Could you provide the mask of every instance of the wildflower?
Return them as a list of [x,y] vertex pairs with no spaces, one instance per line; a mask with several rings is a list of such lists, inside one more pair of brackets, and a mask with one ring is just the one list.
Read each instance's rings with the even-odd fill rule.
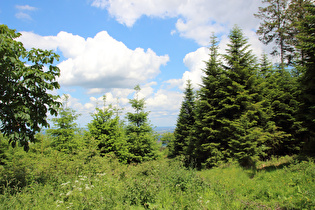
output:
[[80,181],[76,180],[75,179],[75,183],[78,183]]
[[72,194],[72,191],[70,191],[65,195],[68,196]]
[[88,184],[85,184],[85,188],[86,190],[90,190],[91,188],[91,186],[90,188]]
[[69,181],[65,183],[60,184],[62,185],[60,186],[65,186],[69,184],[71,182]]
[[56,203],[60,203],[59,204],[64,202],[62,201],[57,200]]

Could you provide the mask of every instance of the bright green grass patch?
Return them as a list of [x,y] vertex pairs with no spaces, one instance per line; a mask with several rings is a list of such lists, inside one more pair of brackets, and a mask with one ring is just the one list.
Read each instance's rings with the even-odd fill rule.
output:
[[[255,209],[314,209],[315,205],[315,164],[311,161],[303,161],[286,165],[286,163],[281,163],[284,165],[270,166],[255,171],[251,170],[245,170],[238,166],[234,165],[224,168],[218,168],[197,172],[200,176],[205,178],[209,182],[217,197],[221,208],[242,209],[246,208]],[[213,209],[212,203],[206,207]]]
[[[96,156],[87,160],[79,156],[67,156],[53,153],[48,155],[37,154],[33,156],[21,154],[12,160],[10,167],[0,166],[0,180],[2,184],[0,198],[0,209],[315,209],[315,165],[313,161],[305,161],[297,162],[292,158],[288,157],[260,163],[257,170],[243,169],[236,164],[232,164],[208,170],[198,171],[185,169],[179,160],[170,160],[164,159],[142,163],[137,165],[124,165],[113,159]],[[6,188],[5,183],[9,184]]]

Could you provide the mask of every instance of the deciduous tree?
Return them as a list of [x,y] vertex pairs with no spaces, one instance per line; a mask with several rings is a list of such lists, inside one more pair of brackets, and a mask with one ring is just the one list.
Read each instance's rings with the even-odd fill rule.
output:
[[8,137],[12,147],[18,143],[23,146],[26,151],[29,147],[29,142],[35,142],[35,134],[40,131],[41,127],[48,127],[47,114],[56,115],[60,103],[56,101],[57,97],[48,92],[59,88],[60,87],[56,79],[60,74],[59,68],[53,65],[54,61],[58,60],[59,56],[51,51],[36,49],[26,50],[21,42],[15,41],[21,34],[16,32],[5,25],[0,25],[0,112],[1,132]]

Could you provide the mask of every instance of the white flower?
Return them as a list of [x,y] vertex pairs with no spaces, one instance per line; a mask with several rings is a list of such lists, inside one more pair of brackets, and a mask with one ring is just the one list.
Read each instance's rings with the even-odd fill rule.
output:
[[68,196],[72,194],[72,191],[70,191],[65,195]]
[[86,190],[90,190],[91,189],[88,184],[85,184],[85,188]]
[[69,181],[65,183],[60,184],[62,185],[60,186],[64,186],[69,184],[71,182]]

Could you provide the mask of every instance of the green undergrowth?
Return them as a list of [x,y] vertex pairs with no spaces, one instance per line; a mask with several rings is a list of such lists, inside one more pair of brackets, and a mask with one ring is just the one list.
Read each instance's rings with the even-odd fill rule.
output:
[[27,153],[17,148],[7,153],[5,164],[0,165],[0,209],[315,209],[315,166],[313,160],[301,161],[291,157],[259,163],[257,169],[243,169],[233,162],[213,169],[198,171],[186,169],[178,159],[163,159],[136,164],[126,165],[113,158],[95,156],[87,159],[83,154],[67,155],[54,151],[43,153]]
[[[213,169],[200,171],[197,174],[204,178],[212,187],[209,195],[204,197],[211,197],[216,199],[208,202],[216,203],[217,206],[209,205],[208,209],[232,209],[315,209],[315,166],[313,160],[304,161],[300,161],[290,157],[285,158],[275,159],[265,162],[261,162],[255,170],[251,169],[244,169],[234,164],[227,165]],[[212,192],[214,195],[210,196]]]

